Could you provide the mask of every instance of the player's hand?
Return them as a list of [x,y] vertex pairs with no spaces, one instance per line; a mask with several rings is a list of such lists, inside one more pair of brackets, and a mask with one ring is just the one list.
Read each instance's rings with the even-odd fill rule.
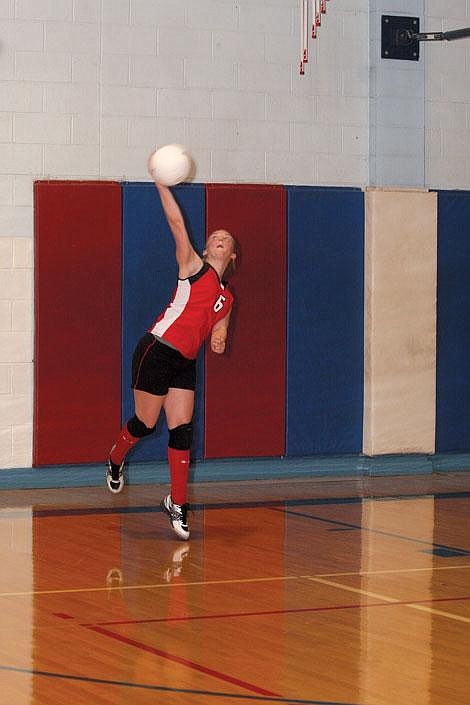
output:
[[211,338],[211,349],[214,353],[221,354],[225,351],[226,340],[224,336],[214,334]]
[[154,180],[154,177],[152,171],[150,162],[153,155],[153,151],[148,157],[147,162],[147,170],[152,179]]

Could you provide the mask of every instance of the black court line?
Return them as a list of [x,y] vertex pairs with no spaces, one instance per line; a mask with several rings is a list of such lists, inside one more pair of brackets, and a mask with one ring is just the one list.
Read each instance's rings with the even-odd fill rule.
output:
[[105,685],[169,693],[179,693],[198,696],[214,697],[244,701],[267,703],[276,703],[298,705],[360,705],[356,704],[333,701],[299,699],[295,698],[270,697],[227,693],[221,692],[174,688],[155,685],[95,678],[31,669],[20,668],[4,665],[0,665],[0,670],[50,678],[54,678],[93,684],[100,685]]
[[338,520],[329,519],[315,515],[308,514],[301,512],[278,507],[268,507],[274,511],[278,511],[290,515],[330,524],[341,527],[345,527],[349,529],[353,529],[385,536],[430,547],[434,549],[442,549],[448,551],[454,552],[460,556],[470,556],[470,551],[466,549],[452,547],[427,541],[420,539],[378,529],[374,529],[351,523]]
[[[267,507],[282,507],[286,505],[325,504],[357,504],[362,502],[363,498],[354,498],[315,499],[297,500],[286,500],[282,499],[274,500],[256,500],[244,502],[238,501],[219,503],[190,503],[190,511],[214,510],[247,509]],[[162,512],[160,505],[147,505],[131,507],[116,507],[64,509],[57,509],[33,510],[35,517],[44,517],[78,515],[113,514],[123,514],[156,513]],[[11,517],[12,513],[10,511],[7,516]]]
[[[434,499],[463,499],[470,498],[470,492],[456,492],[454,493],[439,493],[409,494],[372,497],[374,496],[293,499],[263,500],[256,500],[245,502],[238,501],[217,503],[195,503],[190,505],[191,511],[260,508],[264,507],[295,506],[311,506],[357,504],[373,501],[398,501]],[[127,506],[121,507],[112,506],[102,507],[56,509],[37,509],[33,507],[33,516],[40,518],[44,517],[122,514],[157,513],[162,511],[158,503],[157,505],[144,505],[132,507]],[[28,510],[8,510],[4,512],[0,508],[0,519],[4,518],[8,519],[31,515]]]
[[[337,520],[329,519],[293,510],[286,508],[292,506],[308,506],[354,504],[370,501],[372,498],[336,498],[285,500],[243,502],[196,504],[190,506],[191,511],[195,511],[219,509],[240,509],[265,508],[291,515],[330,524],[345,530],[354,530],[365,531],[427,546],[433,549],[448,551],[460,556],[470,555],[470,550],[458,547],[454,547],[435,543],[382,530],[369,528],[354,524]],[[62,509],[33,510],[33,516],[41,518],[57,516],[87,516],[96,515],[162,513],[160,505],[152,505],[148,506]],[[470,497],[470,493],[448,493],[444,496],[429,495],[377,498],[371,501],[399,501],[405,499],[426,499],[430,497],[448,499],[462,499]],[[0,509],[0,518],[11,518],[15,516],[24,516],[24,512],[17,513],[8,511],[3,514]]]
[[[352,504],[357,504],[367,501],[400,501],[404,499],[426,499],[432,497],[438,497],[438,495],[422,495],[408,496],[392,498],[390,497],[373,499],[360,497],[283,500],[242,502],[195,504],[190,507],[191,511],[195,511],[219,509],[240,509],[265,508],[291,515],[327,523],[343,529],[365,531],[423,545],[435,549],[453,552],[460,556],[470,555],[470,550],[458,547],[452,547],[377,529],[373,529],[342,521],[329,519],[292,510],[286,507]],[[104,515],[109,514],[128,514],[161,513],[160,505],[150,505],[152,506],[65,509],[47,510],[34,510],[33,517]],[[461,499],[470,497],[470,493],[447,493],[443,499]],[[7,511],[6,516],[11,517],[12,513]]]
[[[213,510],[264,508],[270,509],[294,516],[331,524],[344,530],[354,530],[365,531],[427,546],[433,549],[448,551],[460,556],[470,555],[470,550],[458,547],[454,547],[435,543],[382,530],[369,528],[354,524],[337,520],[329,519],[288,509],[289,506],[306,506],[356,504],[366,501],[393,501],[434,498],[453,499],[462,499],[470,497],[470,493],[457,493],[443,496],[433,495],[423,495],[396,497],[369,498],[365,497],[320,499],[279,500],[265,501],[197,504],[190,505],[190,511]],[[66,517],[71,516],[110,515],[159,513],[163,512],[158,504],[148,506],[90,508],[33,510],[33,517],[44,518],[58,516]],[[0,519],[29,515],[27,512],[14,512],[8,511],[4,513],[0,509]]]

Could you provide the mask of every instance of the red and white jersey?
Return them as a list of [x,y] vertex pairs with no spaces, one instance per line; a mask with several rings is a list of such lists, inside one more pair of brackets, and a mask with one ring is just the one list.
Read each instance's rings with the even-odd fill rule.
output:
[[179,279],[171,301],[167,307],[159,316],[149,332],[161,338],[177,349],[184,356],[191,359],[196,358],[200,347],[216,323],[227,315],[233,303],[233,296],[220,280],[216,270],[206,262],[194,276],[183,279]]

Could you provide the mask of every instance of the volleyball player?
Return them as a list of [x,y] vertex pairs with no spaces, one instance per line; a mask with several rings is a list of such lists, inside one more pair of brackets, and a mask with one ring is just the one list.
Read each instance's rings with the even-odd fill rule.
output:
[[221,354],[225,351],[226,341],[233,296],[222,279],[236,258],[236,242],[227,230],[216,230],[208,236],[202,258],[194,249],[187,232],[181,211],[170,189],[156,182],[155,183],[175,244],[175,253],[179,270],[177,285],[170,302],[136,346],[132,361],[132,385],[134,392],[134,415],[124,426],[110,452],[106,477],[108,489],[113,493],[119,493],[124,485],[123,467],[128,452],[143,438],[154,432],[160,412],[164,410],[169,431],[168,451],[171,491],[161,502],[161,508],[169,517],[172,529],[181,540],[188,540],[190,535],[188,521],[187,488],[193,418],[197,354],[206,337],[210,337],[210,346],[213,353]]

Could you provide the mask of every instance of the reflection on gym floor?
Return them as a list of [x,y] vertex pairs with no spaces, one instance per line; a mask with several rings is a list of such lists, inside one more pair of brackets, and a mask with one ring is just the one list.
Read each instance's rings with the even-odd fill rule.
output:
[[469,475],[462,473],[438,478],[352,479],[222,483],[193,486],[190,543],[176,541],[159,507],[163,486],[131,487],[112,500],[101,488],[4,492],[1,497],[0,518],[2,572],[0,576],[0,675],[3,701],[11,705],[35,705],[97,703],[192,705],[239,702],[331,703],[354,705],[463,705],[468,703],[470,642],[470,510]]

